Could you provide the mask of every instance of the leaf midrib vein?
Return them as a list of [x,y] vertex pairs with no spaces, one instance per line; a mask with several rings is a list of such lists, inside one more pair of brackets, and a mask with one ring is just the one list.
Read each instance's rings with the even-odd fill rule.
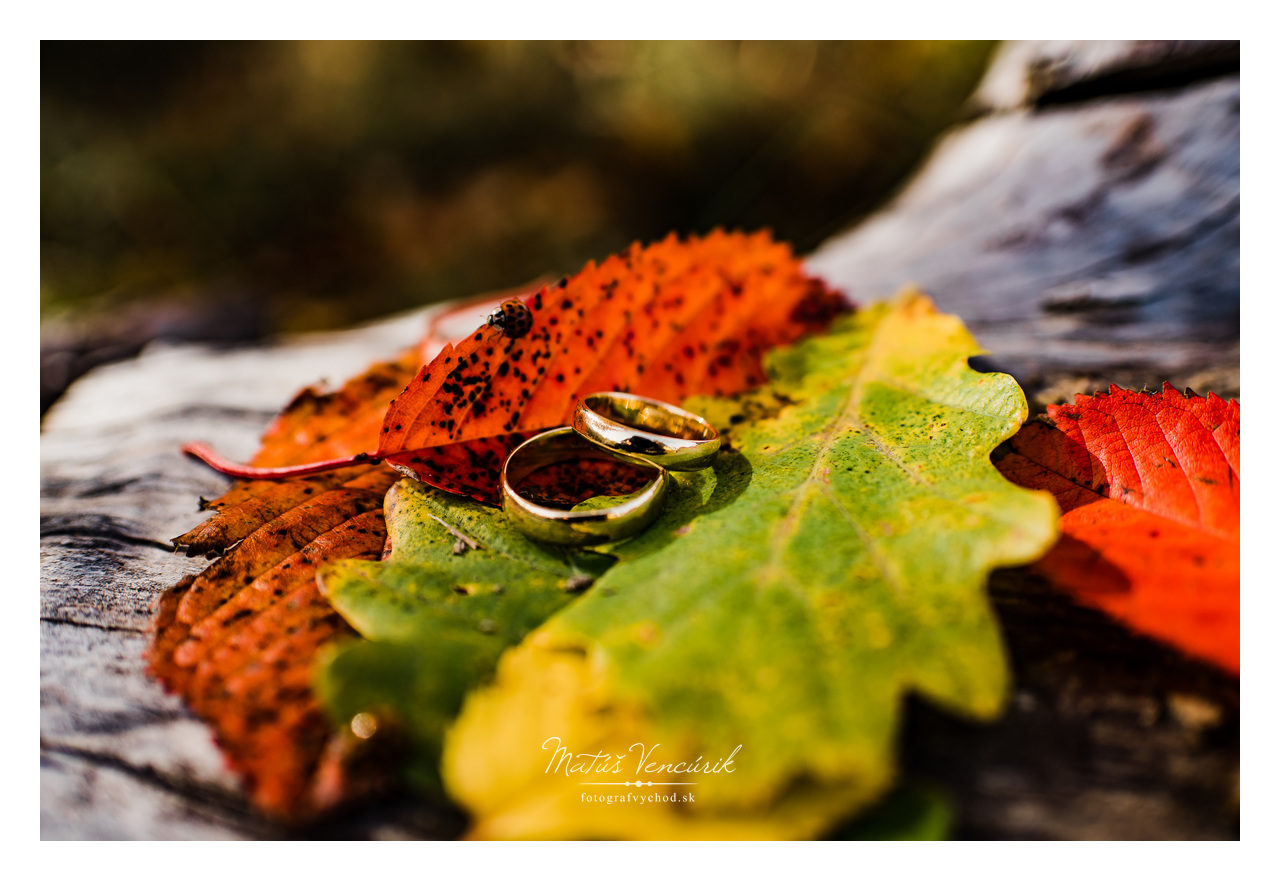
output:
[[[835,495],[827,492],[817,477],[818,470],[831,454],[839,434],[838,425],[845,424],[855,426],[870,438],[878,452],[900,469],[908,480],[943,501],[963,507],[959,499],[942,492],[936,484],[922,479],[909,470],[877,432],[856,415],[866,387],[874,379],[897,391],[924,398],[932,403],[955,405],[929,398],[919,389],[912,389],[890,381],[876,370],[876,356],[886,336],[883,319],[874,333],[863,362],[853,380],[850,393],[836,416],[828,422],[827,434],[806,476],[790,494],[792,500],[786,515],[774,533],[766,572],[759,584],[774,578],[784,569],[781,562],[783,547],[798,528],[802,491],[810,485],[816,485],[823,496],[834,501]],[[879,561],[869,532],[861,529],[860,534],[878,568],[885,572]],[[965,407],[955,408],[988,418],[991,414]],[[1000,522],[1010,522],[984,511],[983,517]],[[854,524],[859,526],[842,503],[837,505]],[[886,580],[893,581],[886,572]]]

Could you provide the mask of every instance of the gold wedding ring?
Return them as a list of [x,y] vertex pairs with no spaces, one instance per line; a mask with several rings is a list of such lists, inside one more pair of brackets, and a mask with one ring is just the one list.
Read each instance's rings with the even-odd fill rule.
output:
[[[584,546],[616,541],[641,531],[657,517],[670,483],[670,476],[665,469],[648,461],[605,449],[588,441],[571,427],[562,427],[539,434],[516,447],[506,460],[501,473],[503,512],[521,532],[537,540],[561,545]],[[613,460],[654,473],[653,477],[643,488],[616,505],[600,509],[576,511],[544,506],[524,497],[516,489],[525,478],[542,468],[561,461],[582,459]]]
[[632,456],[638,456],[669,470],[690,471],[707,467],[721,445],[721,439],[716,429],[702,417],[661,401],[621,392],[599,392],[587,396],[578,403],[573,417],[572,428],[600,448]]

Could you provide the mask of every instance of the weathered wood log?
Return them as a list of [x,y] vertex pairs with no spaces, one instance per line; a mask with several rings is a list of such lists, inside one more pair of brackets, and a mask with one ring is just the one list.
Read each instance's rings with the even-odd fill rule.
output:
[[[950,135],[893,204],[812,255],[809,266],[865,302],[914,281],[967,321],[998,366],[1014,373],[1040,404],[1111,382],[1156,388],[1162,379],[1231,396],[1239,388],[1238,45],[1146,44],[1016,44],[1003,49],[975,98],[976,117]],[[142,658],[153,600],[160,591],[206,563],[173,554],[167,540],[203,519],[194,500],[220,492],[226,481],[178,454],[180,443],[202,437],[232,456],[247,456],[268,420],[298,388],[325,376],[336,382],[419,336],[422,313],[343,333],[318,335],[258,348],[151,347],[135,359],[95,370],[76,383],[44,421],[42,440],[41,732],[42,836],[49,838],[241,838],[286,834],[251,813],[204,726],[144,675]],[[971,726],[912,702],[902,743],[907,776],[943,783],[956,803],[960,834],[979,837],[1218,838],[1238,835],[1239,683],[1071,603],[1020,571],[997,576],[991,592],[1006,632],[1018,690],[1003,721],[991,726]],[[399,802],[371,807],[306,833],[350,837],[450,836],[461,830],[460,818],[447,807]]]
[[[925,288],[943,309],[960,314],[1000,368],[1012,372],[1032,395],[1075,376],[1082,391],[1106,381],[1210,386],[1226,396],[1238,391],[1239,321],[1239,81],[1236,75],[1220,75],[1173,90],[1095,97],[1081,104],[1023,105],[988,113],[945,138],[917,177],[886,210],[822,247],[808,262],[811,268],[859,298],[878,299],[909,281]],[[998,60],[992,72],[1005,79],[1006,62]],[[1037,58],[1033,50],[1014,48],[1014,55]],[[1216,45],[1205,48],[1215,59],[1224,51]],[[984,86],[978,95],[1008,92]]]

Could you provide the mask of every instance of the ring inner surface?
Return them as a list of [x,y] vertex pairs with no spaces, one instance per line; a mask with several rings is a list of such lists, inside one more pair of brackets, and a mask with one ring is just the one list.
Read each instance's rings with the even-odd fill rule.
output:
[[710,425],[677,411],[656,405],[642,399],[613,395],[607,396],[588,396],[587,405],[601,415],[634,429],[665,436],[697,441],[711,439],[717,434]]
[[507,464],[507,481],[512,490],[526,500],[549,507],[569,509],[591,497],[627,495],[641,490],[655,479],[656,469],[642,461],[624,459],[608,452],[574,435],[565,435],[523,450]]

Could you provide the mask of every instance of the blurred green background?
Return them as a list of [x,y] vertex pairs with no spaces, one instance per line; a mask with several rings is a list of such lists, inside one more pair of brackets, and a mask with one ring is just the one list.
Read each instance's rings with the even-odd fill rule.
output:
[[87,366],[130,354],[151,338],[245,341],[279,332],[338,327],[421,304],[514,286],[543,273],[563,274],[638,240],[723,227],[769,227],[804,253],[890,196],[941,131],[956,121],[993,48],[991,43],[910,42],[274,43],[43,43],[41,52],[42,407]]

